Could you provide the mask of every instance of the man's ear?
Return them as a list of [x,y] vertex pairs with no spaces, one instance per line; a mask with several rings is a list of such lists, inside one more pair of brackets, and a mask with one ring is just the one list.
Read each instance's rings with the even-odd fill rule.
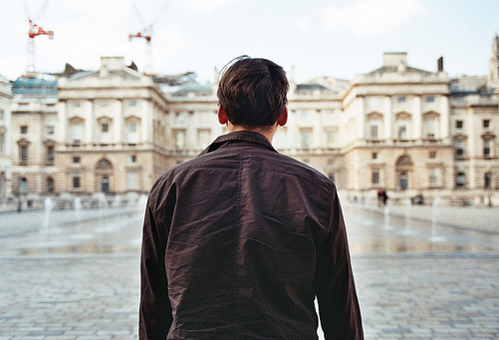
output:
[[287,123],[288,117],[288,110],[286,106],[284,110],[279,117],[277,122],[278,124],[278,126],[283,126]]
[[228,121],[228,119],[225,111],[220,104],[219,106],[218,104],[218,120],[221,125],[226,125]]

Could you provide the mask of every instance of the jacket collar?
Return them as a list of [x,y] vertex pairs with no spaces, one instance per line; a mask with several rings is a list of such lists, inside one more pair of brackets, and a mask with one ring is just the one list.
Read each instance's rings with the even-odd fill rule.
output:
[[238,131],[226,134],[220,136],[199,155],[202,155],[214,151],[221,147],[221,146],[229,143],[242,142],[252,143],[256,145],[256,146],[265,147],[273,151],[277,152],[267,138],[261,134],[257,132],[249,131]]

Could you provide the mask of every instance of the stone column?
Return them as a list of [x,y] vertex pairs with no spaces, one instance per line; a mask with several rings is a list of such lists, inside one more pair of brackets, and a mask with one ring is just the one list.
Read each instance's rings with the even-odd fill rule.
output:
[[414,108],[412,120],[413,127],[412,132],[413,139],[417,139],[415,140],[421,139],[422,135],[422,122],[423,118],[422,115],[421,102],[421,98],[420,96],[416,96],[414,100]]
[[69,136],[67,132],[69,123],[67,111],[67,100],[63,99],[65,100],[59,100],[58,107],[58,123],[55,129],[56,129],[55,134],[56,141],[60,143],[64,143],[68,142]]
[[154,104],[151,98],[145,100],[144,106],[140,106],[145,108],[144,109],[141,119],[141,129],[142,127],[141,136],[141,142],[153,145],[153,137],[154,133],[153,124],[153,114]]
[[360,96],[355,99],[355,111],[354,113],[358,120],[357,123],[357,140],[361,140],[365,139],[366,129],[365,123],[366,121],[365,117],[364,102],[364,97]]
[[386,142],[390,143],[392,142],[393,134],[393,118],[392,105],[390,96],[385,96],[383,99],[383,104],[384,126],[384,136],[383,136],[386,141]]
[[84,134],[86,143],[92,143],[96,142],[94,139],[94,129],[96,128],[95,115],[95,103],[93,99],[88,99],[87,105],[86,105],[88,109],[85,111],[87,111],[85,124],[85,130]]
[[124,107],[123,103],[123,99],[117,99],[116,107],[117,105],[117,107],[114,119],[115,120],[114,133],[114,139],[113,143],[117,144],[126,142],[125,141],[123,132],[124,112],[123,107]]
[[448,96],[442,96],[441,99],[441,113],[440,130],[441,136],[440,136],[443,140],[448,141],[449,137],[450,114],[450,109],[449,98]]

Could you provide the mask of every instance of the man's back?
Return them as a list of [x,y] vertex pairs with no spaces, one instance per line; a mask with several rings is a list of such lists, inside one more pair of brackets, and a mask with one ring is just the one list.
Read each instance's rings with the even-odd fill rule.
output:
[[[241,131],[222,136],[199,157],[167,171],[156,183],[150,195],[144,230],[144,243],[142,258],[143,272],[164,271],[169,302],[168,308],[157,306],[158,295],[143,285],[140,328],[152,334],[168,334],[168,339],[316,339],[317,319],[314,303],[315,295],[320,303],[322,324],[327,338],[360,339],[361,330],[359,310],[350,265],[343,221],[334,183],[311,168],[276,152],[266,138],[255,132]],[[156,321],[148,321],[148,313],[163,308],[165,324]]]

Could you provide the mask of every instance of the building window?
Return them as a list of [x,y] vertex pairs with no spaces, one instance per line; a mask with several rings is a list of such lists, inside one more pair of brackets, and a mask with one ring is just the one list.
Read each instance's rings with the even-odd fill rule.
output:
[[301,141],[301,147],[306,149],[310,148],[311,144],[311,137],[312,131],[308,129],[303,129],[300,131]]
[[47,163],[49,164],[53,164],[54,162],[55,150],[54,146],[47,146]]
[[47,180],[47,188],[46,188],[48,193],[53,193],[54,191],[54,181],[52,177],[48,177]]
[[436,158],[436,151],[430,151],[429,154],[429,158],[434,159]]
[[73,163],[80,163],[81,159],[79,156],[73,156]]
[[174,131],[174,136],[175,146],[177,149],[181,149],[185,147],[185,131],[183,130],[176,130],[178,131]]
[[129,158],[129,163],[136,163],[136,155],[130,155]]
[[456,142],[455,147],[456,157],[461,158],[465,156],[465,142],[464,140],[460,140]]
[[406,97],[404,96],[399,96],[397,100],[399,104],[400,103],[405,103],[406,101]]
[[46,127],[46,134],[49,135],[53,135],[55,131],[55,127],[51,125],[47,126]]
[[20,133],[23,134],[27,134],[28,132],[28,126],[21,126],[20,129]]
[[425,127],[425,133],[426,137],[430,139],[434,139],[436,135],[436,124],[435,119],[427,119],[424,121]]
[[380,177],[379,174],[379,170],[373,170],[372,173],[372,184],[375,186],[379,185],[379,181]]
[[5,133],[2,133],[0,130],[0,154],[5,154],[6,146],[6,140]]
[[483,153],[484,157],[490,157],[491,155],[490,150],[491,152],[491,145],[490,140],[486,139],[487,140],[483,140]]
[[466,180],[465,175],[463,172],[458,172],[456,175],[456,188],[464,188],[466,184]]
[[102,131],[103,133],[107,133],[109,130],[109,125],[106,123],[105,123],[101,125],[102,127]]
[[370,126],[370,130],[369,135],[371,139],[378,139],[378,125],[374,125],[374,124]]
[[335,134],[333,129],[326,129],[325,131],[326,141],[326,145],[327,147],[331,147],[335,145]]
[[3,198],[5,195],[5,174],[2,172],[0,172],[0,198]]
[[129,103],[129,107],[136,107],[137,105],[137,101],[135,100],[130,100]]
[[425,99],[426,102],[429,103],[433,103],[435,101],[435,97],[433,96],[427,96]]
[[79,101],[74,101],[73,103],[73,107],[78,108],[81,106],[81,102]]
[[456,123],[456,129],[462,129],[463,127],[463,121],[461,120],[457,120]]
[[72,175],[72,188],[75,189],[79,189],[81,185],[80,179],[80,175],[79,173],[75,173],[73,174]]
[[20,154],[19,156],[21,163],[27,163],[28,159],[28,146],[26,145],[21,145],[20,148]]
[[378,157],[378,153],[377,152],[373,152],[372,155],[372,159],[377,159]]
[[429,169],[429,182],[431,187],[437,186],[438,182],[438,169],[436,168],[433,168]]
[[72,139],[74,144],[80,144],[82,140],[83,132],[83,125],[79,123],[77,123],[72,125]]
[[[4,121],[5,117],[4,110],[0,110],[0,121]],[[1,191],[0,193],[1,195]]]
[[127,134],[128,143],[134,144],[139,143],[139,134],[138,129],[139,131],[138,123],[136,122],[131,122],[127,124],[128,133]]
[[484,188],[487,189],[492,189],[492,173],[491,171],[484,173]]
[[490,120],[483,120],[483,128],[487,128],[486,129],[490,127]]
[[399,127],[398,136],[400,140],[406,140],[407,138],[407,129],[405,125]]

